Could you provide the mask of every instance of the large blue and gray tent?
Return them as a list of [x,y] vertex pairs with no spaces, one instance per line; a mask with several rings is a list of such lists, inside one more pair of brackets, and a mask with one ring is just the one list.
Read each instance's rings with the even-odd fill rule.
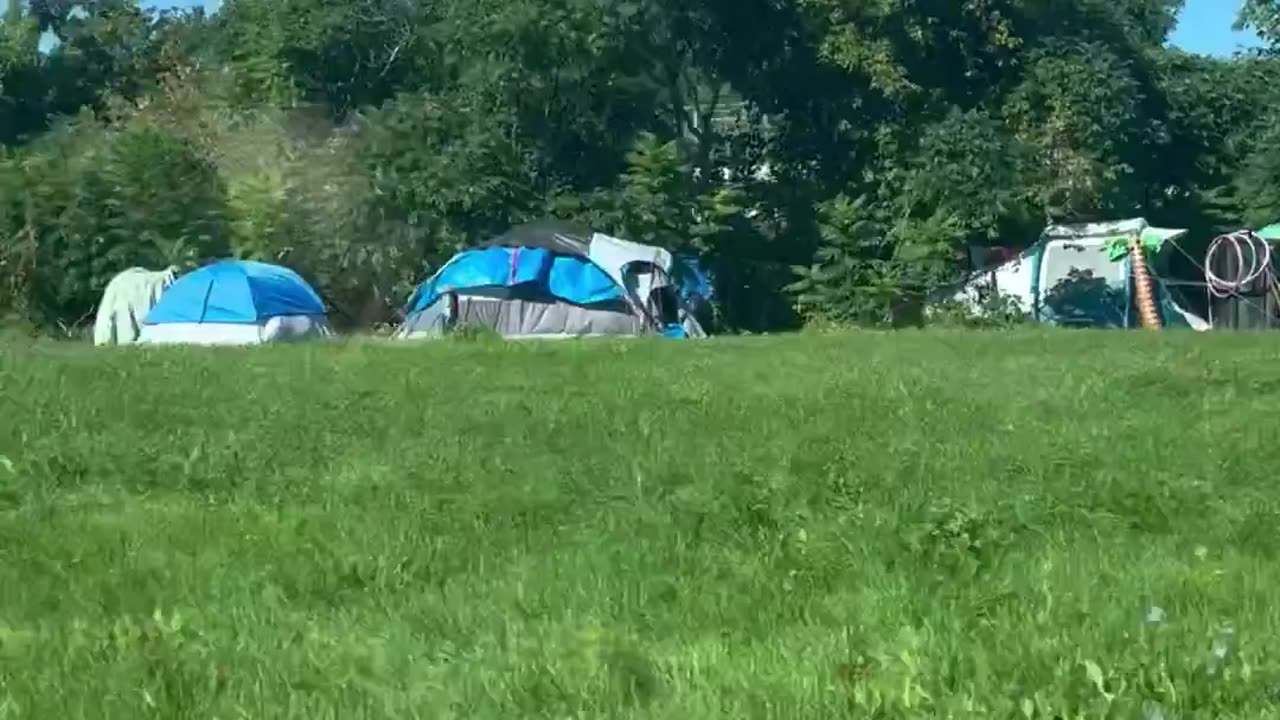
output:
[[396,336],[403,338],[437,337],[458,326],[479,326],[509,338],[663,335],[675,337],[703,337],[706,333],[693,314],[690,297],[707,297],[701,274],[681,272],[686,266],[665,250],[596,233],[589,238],[563,226],[543,223],[520,226],[477,247],[460,252],[415,290],[406,308],[406,319]]
[[251,344],[285,341],[330,334],[325,305],[313,288],[294,271],[277,265],[243,260],[222,260],[197,269],[179,278],[167,288],[145,317],[139,342],[157,344],[198,344],[202,345]]
[[1176,303],[1160,275],[1163,254],[1174,251],[1175,242],[1186,234],[1186,230],[1152,227],[1142,218],[1121,221],[1049,226],[1037,242],[1017,257],[997,267],[971,275],[962,285],[943,294],[938,298],[961,303],[980,313],[989,299],[998,297],[1011,302],[1034,320],[1064,326],[1130,328],[1139,326],[1131,261],[1124,240],[1137,234],[1147,249],[1147,262],[1157,303],[1159,318],[1164,326],[1207,330],[1210,324]]

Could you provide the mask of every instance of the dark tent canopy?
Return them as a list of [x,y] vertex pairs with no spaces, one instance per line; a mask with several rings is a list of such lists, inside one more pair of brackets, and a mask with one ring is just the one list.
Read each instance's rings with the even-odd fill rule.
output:
[[546,220],[527,223],[515,227],[500,235],[479,243],[477,247],[516,247],[539,248],[560,254],[584,257],[588,255],[591,232],[560,221]]

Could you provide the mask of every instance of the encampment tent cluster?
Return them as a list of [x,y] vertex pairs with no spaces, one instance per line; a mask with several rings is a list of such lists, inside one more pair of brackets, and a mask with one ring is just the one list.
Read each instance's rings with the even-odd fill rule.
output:
[[[394,336],[400,339],[435,338],[463,326],[483,328],[510,339],[660,335],[677,338],[703,338],[707,333],[697,317],[711,298],[711,283],[693,258],[678,258],[663,249],[596,233],[579,233],[558,224],[527,224],[456,255],[416,288],[405,307],[405,320]],[[159,344],[238,345],[293,341],[333,335],[324,300],[297,272],[279,265],[228,258],[175,278],[175,267],[156,274],[139,267],[126,270],[109,283],[97,315],[96,344]]]
[[[1227,320],[1220,308],[1234,304],[1251,305],[1250,296],[1276,296],[1277,284],[1270,254],[1270,239],[1280,239],[1280,223],[1255,232],[1244,230],[1223,234],[1209,243],[1202,256],[1194,256],[1185,244],[1188,230],[1154,227],[1141,217],[1118,221],[1047,226],[1037,241],[1016,256],[970,274],[962,282],[934,296],[935,303],[958,303],[979,314],[987,312],[993,299],[1004,301],[1035,321],[1064,326],[1116,328],[1140,327],[1140,307],[1132,247],[1135,240],[1141,249],[1144,274],[1149,277],[1154,313],[1160,326],[1204,331],[1217,327],[1237,327],[1238,323]],[[1180,287],[1195,287],[1203,294],[1203,307],[1190,308]],[[1168,269],[1176,259],[1193,268],[1198,277],[1176,277]]]
[[[438,338],[462,327],[478,327],[510,339],[661,335],[676,338],[701,338],[708,335],[701,321],[712,299],[712,283],[695,258],[676,256],[664,249],[554,223],[530,223],[460,252],[417,286],[404,306],[404,320],[393,336],[400,340]],[[1026,251],[1001,257],[1000,264],[974,272],[958,284],[934,296],[932,306],[955,302],[979,314],[989,311],[992,297],[1005,301],[1033,320],[1064,326],[1130,328],[1154,322],[1163,327],[1196,329],[1249,326],[1245,310],[1262,303],[1261,316],[1280,316],[1280,284],[1273,269],[1270,242],[1280,238],[1280,224],[1225,234],[1209,244],[1203,263],[1193,262],[1204,277],[1194,284],[1208,291],[1204,311],[1189,309],[1164,269],[1171,254],[1190,256],[1180,244],[1187,230],[1155,227],[1142,218],[1110,222],[1050,225]],[[275,264],[231,259],[215,262],[178,277],[176,267],[156,272],[137,267],[124,271],[108,285],[99,308],[94,338],[98,344],[166,344],[237,345],[292,341],[333,335],[324,300],[297,272]],[[1149,302],[1144,315],[1140,297],[1147,288]]]

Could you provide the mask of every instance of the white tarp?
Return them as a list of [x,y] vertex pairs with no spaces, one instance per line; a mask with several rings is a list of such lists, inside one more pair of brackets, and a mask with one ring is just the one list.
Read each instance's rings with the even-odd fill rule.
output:
[[[611,276],[628,294],[634,306],[651,315],[656,312],[651,299],[654,291],[671,285],[671,275],[675,262],[670,252],[662,248],[617,238],[599,233],[593,233],[589,246],[589,259]],[[681,306],[678,310],[678,322],[690,338],[706,338],[705,331],[687,308]],[[654,272],[650,267],[657,267],[660,272]]]
[[171,344],[212,346],[219,345],[253,345],[276,342],[287,342],[319,337],[327,337],[333,334],[325,316],[296,315],[271,317],[255,323],[169,323],[144,325],[138,342],[144,344],[167,345]]
[[106,286],[97,311],[94,329],[94,345],[129,344],[137,341],[147,312],[156,304],[162,294],[176,279],[178,268],[172,266],[161,271],[151,271],[141,267],[130,268],[116,275]]
[[[1039,300],[1075,270],[1088,272],[1112,279],[1125,271],[1123,264],[1112,263],[1106,256],[1106,245],[1114,238],[1137,234],[1144,238],[1156,238],[1163,242],[1176,239],[1186,234],[1187,230],[1151,227],[1144,218],[1132,218],[1119,221],[1048,226],[1044,230],[1038,243],[1020,256],[994,269],[974,274],[946,298],[964,304],[975,310],[981,309],[979,301],[984,292],[997,291],[1001,297],[1013,300],[1026,312],[1031,312]],[[1033,273],[1033,267],[1038,267],[1038,273]]]
[[[607,273],[622,287],[633,293],[636,301],[645,306],[653,290],[669,284],[667,278],[671,272],[674,262],[672,255],[665,249],[621,239],[595,232],[591,238],[589,248],[589,259]],[[657,267],[662,271],[659,277],[646,267],[636,268],[627,273],[627,267],[635,263],[643,263]]]
[[1036,299],[1032,291],[1033,286],[1032,271],[1034,266],[1032,253],[1023,253],[1019,257],[1012,259],[993,269],[981,272],[968,278],[963,285],[946,299],[976,310],[981,308],[983,300],[989,299],[994,292],[998,291],[1001,297],[1017,305],[1022,312],[1031,313]]

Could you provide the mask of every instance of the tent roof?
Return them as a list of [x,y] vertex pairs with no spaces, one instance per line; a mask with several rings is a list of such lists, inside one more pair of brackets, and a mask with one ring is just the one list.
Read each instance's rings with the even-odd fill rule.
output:
[[527,223],[513,227],[504,233],[478,244],[479,247],[528,247],[545,249],[556,253],[586,257],[589,253],[589,243],[586,238],[590,236],[590,232],[563,222],[551,220],[544,220]]
[[1262,238],[1268,240],[1280,240],[1280,221],[1262,228],[1255,233]]
[[[676,263],[671,253],[663,248],[625,240],[553,220],[544,220],[522,224],[457,254],[415,290],[409,300],[407,313],[421,311],[435,302],[442,293],[486,288],[519,287],[573,303],[585,305],[629,299],[633,303],[645,304],[652,288],[668,284]],[[643,271],[631,272],[647,265],[662,270],[659,276]],[[707,288],[695,286],[697,292],[706,298]]]
[[[1162,246],[1165,242],[1185,236],[1188,231],[1184,229],[1158,228],[1150,226],[1145,218],[1130,218],[1117,221],[1057,224],[1047,226],[1042,232],[1038,240],[1022,251],[1015,257],[1008,258],[997,267],[1010,266],[1042,253],[1049,243],[1062,241],[1093,244],[1099,246],[1106,244],[1110,239],[1136,232],[1150,245]],[[995,268],[969,273],[959,280],[940,289],[931,296],[936,299],[950,297],[956,292],[978,279],[985,277]]]
[[216,323],[249,324],[273,317],[304,315],[326,315],[326,309],[319,295],[295,271],[276,265],[244,260],[223,260],[200,268],[178,279],[164,293],[145,319],[145,324],[190,323]]
[[1144,239],[1158,244],[1184,236],[1188,231],[1184,229],[1160,228],[1149,225],[1145,218],[1131,218],[1117,221],[1058,225],[1048,226],[1042,234],[1041,241],[1094,239],[1104,241],[1114,237],[1138,233]]
[[587,257],[557,252],[543,247],[518,246],[514,247],[490,246],[463,251],[455,256],[436,273],[416,288],[408,303],[407,314],[419,312],[434,304],[443,293],[473,294],[498,288],[521,288],[524,293],[546,298],[557,298],[564,301],[585,306],[618,301],[623,298],[623,290],[613,277]]

